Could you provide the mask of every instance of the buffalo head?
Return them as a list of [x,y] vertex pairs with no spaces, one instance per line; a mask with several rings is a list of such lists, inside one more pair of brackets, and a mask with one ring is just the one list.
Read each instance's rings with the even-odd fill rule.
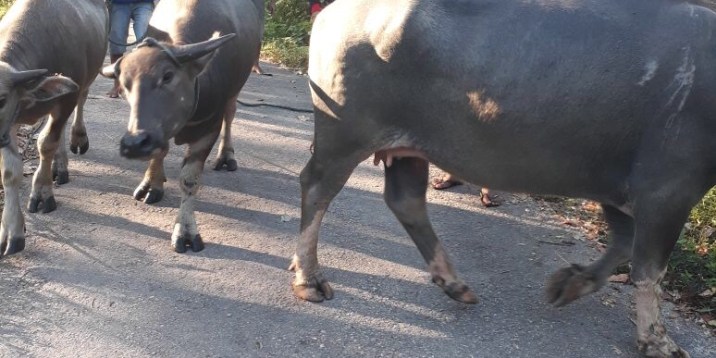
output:
[[125,55],[113,65],[105,67],[102,71],[102,76],[118,79],[124,96],[131,106],[127,132],[122,138],[120,144],[120,155],[132,159],[147,159],[168,148],[168,140],[176,135],[193,115],[198,104],[199,88],[198,77],[209,61],[213,52],[236,35],[228,34],[223,36],[198,43],[183,45],[174,45],[147,38],[133,51]]
[[75,82],[68,78],[60,75],[46,76],[47,70],[41,69],[22,71],[17,70],[5,62],[0,62],[0,148],[4,147],[10,143],[11,139],[9,135],[11,127],[23,111],[31,111],[36,107],[45,106],[55,99],[69,93],[76,92],[79,88]]

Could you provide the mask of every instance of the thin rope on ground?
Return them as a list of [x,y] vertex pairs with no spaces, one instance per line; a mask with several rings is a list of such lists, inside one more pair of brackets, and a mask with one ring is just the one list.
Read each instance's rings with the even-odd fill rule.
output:
[[262,106],[275,108],[287,110],[295,112],[304,113],[314,113],[313,109],[306,109],[298,108],[282,105],[267,103],[251,103],[245,102],[237,98],[237,102],[242,105],[248,107],[258,107]]

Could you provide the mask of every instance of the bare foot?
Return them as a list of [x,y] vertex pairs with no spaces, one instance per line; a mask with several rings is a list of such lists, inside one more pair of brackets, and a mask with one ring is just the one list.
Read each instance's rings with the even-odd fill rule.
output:
[[113,86],[113,87],[108,93],[107,91],[107,96],[110,98],[118,98],[119,96],[119,90],[118,86]]
[[431,183],[432,187],[437,190],[442,190],[450,188],[455,186],[462,185],[462,182],[453,178],[450,174],[446,174],[440,178],[434,178]]
[[257,61],[253,66],[252,68],[252,72],[262,76],[273,76],[273,74],[264,72]]
[[485,188],[484,187],[481,191],[481,202],[484,207],[495,207],[500,205],[496,202],[492,200],[492,196],[489,194],[489,190]]

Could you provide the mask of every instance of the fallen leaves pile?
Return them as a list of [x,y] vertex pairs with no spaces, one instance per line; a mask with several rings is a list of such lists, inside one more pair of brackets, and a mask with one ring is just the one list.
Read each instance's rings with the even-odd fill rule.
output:
[[563,225],[573,227],[580,230],[589,243],[602,253],[606,248],[607,240],[607,226],[602,217],[602,211],[599,204],[588,200],[557,197],[541,196],[533,196],[543,210],[551,210],[553,213]]
[[[543,210],[552,211],[560,223],[566,226],[572,227],[582,232],[588,243],[600,252],[605,252],[608,242],[607,237],[608,227],[602,216],[602,210],[598,203],[586,200],[555,197],[534,196],[533,199],[537,201]],[[676,304],[675,310],[691,315],[701,326],[711,329],[716,334],[716,313],[712,309],[702,308],[695,304],[694,297],[687,297],[682,293],[676,290],[665,290],[663,294],[664,298]],[[632,284],[628,273],[630,268],[626,265],[619,268],[608,280],[609,282],[628,285]],[[704,299],[716,298],[716,287],[697,293],[697,298]],[[705,234],[711,235],[713,231]]]

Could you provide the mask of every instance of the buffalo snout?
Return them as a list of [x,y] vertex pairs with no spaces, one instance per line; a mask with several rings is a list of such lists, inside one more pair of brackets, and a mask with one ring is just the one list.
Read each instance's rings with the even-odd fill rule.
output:
[[160,136],[145,131],[141,131],[136,133],[126,133],[122,138],[120,142],[120,152],[121,156],[131,159],[138,159],[150,157],[154,152],[162,147],[162,142]]

